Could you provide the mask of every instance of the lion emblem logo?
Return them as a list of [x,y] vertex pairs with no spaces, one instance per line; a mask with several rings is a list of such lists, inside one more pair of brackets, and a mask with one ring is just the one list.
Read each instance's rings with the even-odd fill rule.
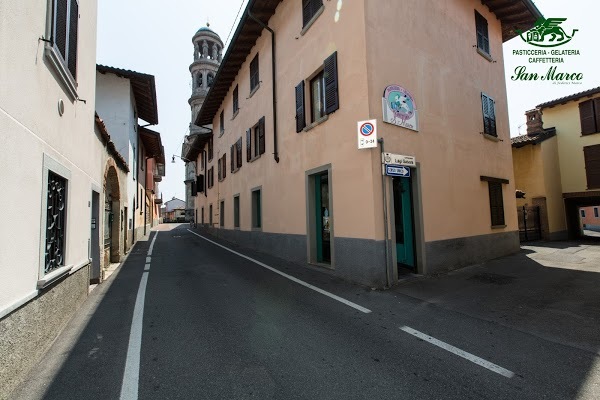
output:
[[549,18],[547,19],[542,17],[537,20],[533,28],[528,31],[525,39],[521,30],[515,30],[525,42],[538,47],[556,47],[565,44],[570,41],[578,30],[575,28],[569,36],[560,25],[568,19],[564,18]]

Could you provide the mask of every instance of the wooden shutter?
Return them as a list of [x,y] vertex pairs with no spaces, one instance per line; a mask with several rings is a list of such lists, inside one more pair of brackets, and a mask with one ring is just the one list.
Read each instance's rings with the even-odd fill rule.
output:
[[197,192],[200,193],[204,192],[204,175],[202,174],[197,176],[196,184]]
[[595,116],[596,130],[595,132],[600,132],[600,97],[598,98],[593,99],[594,103]]
[[596,145],[588,146],[583,147],[587,182],[587,189],[600,189],[600,144]]
[[226,159],[226,153],[224,153],[222,159],[222,179],[225,179],[226,177],[226,168],[227,164]]
[[232,173],[235,169],[234,156],[234,148],[235,144],[230,146],[230,165],[231,171]]
[[305,106],[305,101],[304,80],[297,85],[295,89],[296,105],[296,132],[300,132],[306,127]]
[[238,141],[236,143],[236,150],[237,154],[236,158],[237,166],[239,169],[242,165],[242,138],[240,137]]
[[477,40],[477,47],[485,53],[490,54],[489,46],[488,25],[487,21],[482,15],[475,11],[476,24]]
[[337,51],[336,51],[324,61],[324,67],[325,111],[326,114],[330,114],[339,109],[338,81],[337,62]]
[[259,154],[261,154],[265,153],[265,118],[264,116],[259,119],[258,127],[259,131],[258,135],[259,143]]
[[583,102],[579,104],[580,119],[581,125],[581,131],[582,135],[590,134],[596,132],[596,125],[594,109],[594,99]]
[[197,197],[197,188],[196,183],[197,182],[193,181],[191,183],[191,196],[195,197],[196,195]]
[[222,164],[222,159],[220,159],[217,161],[218,169],[218,180],[220,181],[222,178],[222,169],[221,162]]
[[491,221],[492,226],[505,225],[504,212],[503,207],[502,184],[498,182],[488,182],[490,203]]
[[78,20],[79,15],[78,12],[78,4],[77,0],[71,0],[69,27],[68,59],[68,68],[72,75],[75,80],[76,77],[77,56]]
[[246,145],[247,159],[248,163],[250,161],[252,157],[251,148],[251,129],[248,129],[246,132]]
[[481,96],[484,127],[484,133],[489,134],[487,135],[497,136],[495,117],[494,101],[489,97],[482,92]]

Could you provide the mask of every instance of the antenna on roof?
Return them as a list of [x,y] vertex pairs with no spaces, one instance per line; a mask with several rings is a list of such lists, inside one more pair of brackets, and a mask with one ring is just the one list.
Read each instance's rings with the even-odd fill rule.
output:
[[209,19],[207,17],[207,22],[206,26],[209,27],[210,27]]

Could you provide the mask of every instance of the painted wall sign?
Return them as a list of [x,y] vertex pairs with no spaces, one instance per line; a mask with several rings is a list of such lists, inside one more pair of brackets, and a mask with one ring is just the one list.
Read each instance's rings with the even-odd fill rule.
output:
[[416,167],[416,159],[414,156],[402,155],[390,153],[382,153],[382,164],[393,164],[411,167]]
[[390,85],[385,88],[382,100],[383,118],[384,122],[399,126],[416,131],[418,131],[418,114],[416,104],[412,95],[405,89],[397,85]]
[[376,120],[357,121],[358,149],[371,148],[377,147],[377,135]]

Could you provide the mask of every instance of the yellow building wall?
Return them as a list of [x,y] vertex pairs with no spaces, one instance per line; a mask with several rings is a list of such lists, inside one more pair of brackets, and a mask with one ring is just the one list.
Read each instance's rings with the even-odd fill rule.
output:
[[600,93],[593,96],[580,99],[576,101],[571,101],[566,104],[542,109],[542,115],[544,128],[555,127],[557,131],[558,143],[558,149],[560,164],[560,175],[563,193],[584,192],[587,190],[587,184],[583,151],[583,147],[598,144],[600,144],[600,134],[595,134],[582,136],[579,111],[579,103],[586,101],[593,98],[600,97]]
[[542,147],[538,145],[528,145],[518,148],[513,148],[513,163],[515,179],[515,188],[523,191],[527,194],[525,199],[517,199],[517,206],[521,207],[527,204],[531,204],[531,199],[538,197],[546,197],[546,188],[544,182],[544,170],[542,152]]
[[558,137],[555,136],[541,143],[541,150],[545,191],[546,195],[546,202],[548,218],[549,233],[566,231],[566,225],[564,203],[562,196],[562,189],[560,173],[560,165],[559,154]]

